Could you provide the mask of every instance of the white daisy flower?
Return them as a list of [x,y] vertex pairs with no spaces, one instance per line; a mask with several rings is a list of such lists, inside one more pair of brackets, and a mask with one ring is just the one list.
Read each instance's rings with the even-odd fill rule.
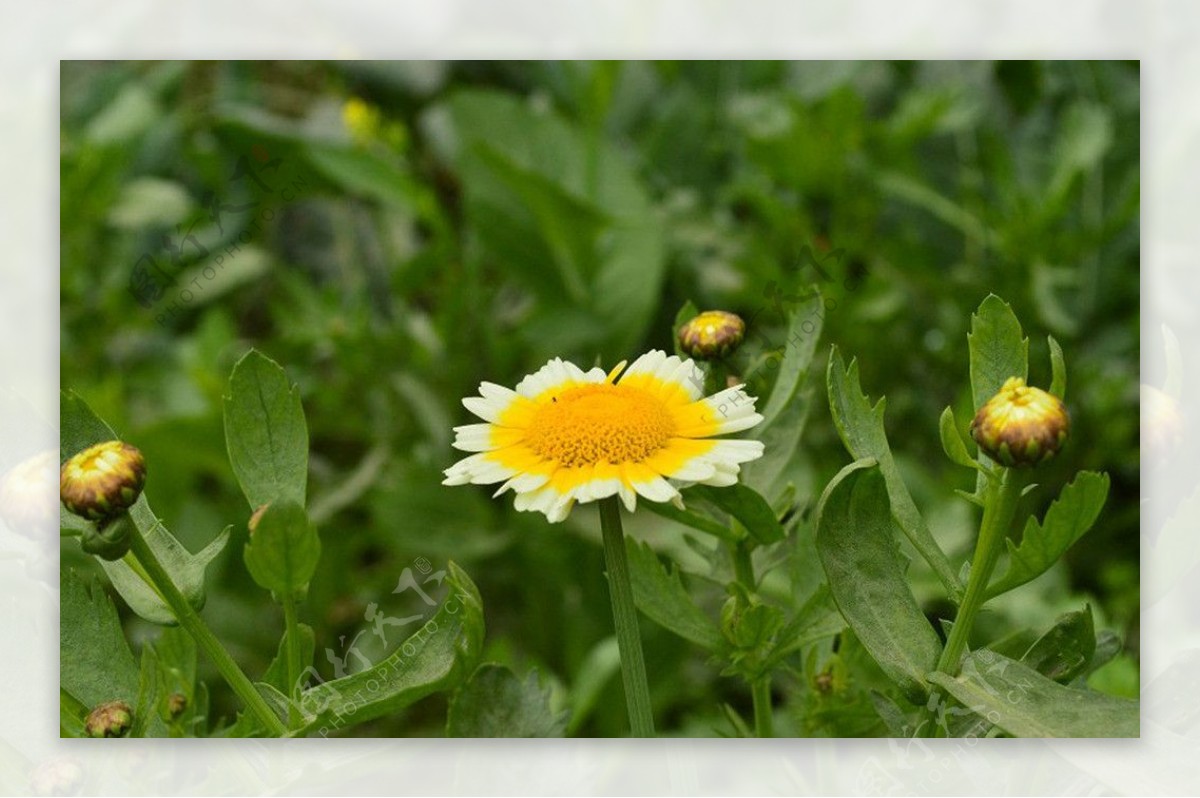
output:
[[624,361],[607,374],[599,367],[586,372],[571,363],[556,358],[518,384],[515,391],[492,383],[482,382],[478,396],[463,399],[464,406],[487,423],[456,427],[455,448],[474,453],[445,470],[445,485],[502,483],[495,496],[512,489],[517,510],[543,512],[551,523],[564,520],[576,502],[584,503],[618,495],[628,510],[634,511],[638,495],[652,501],[682,504],[679,489],[695,483],[717,486],[735,485],[741,464],[763,456],[762,442],[714,437],[742,431],[763,421],[754,408],[755,400],[738,385],[706,398],[702,396],[703,374],[694,362],[655,350],[639,357],[623,374]]

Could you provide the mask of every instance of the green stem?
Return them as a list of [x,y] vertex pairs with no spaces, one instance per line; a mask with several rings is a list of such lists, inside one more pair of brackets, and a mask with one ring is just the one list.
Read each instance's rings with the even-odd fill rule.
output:
[[757,738],[773,738],[773,722],[771,700],[771,682],[769,674],[764,676],[753,682],[751,686],[755,727]]
[[178,622],[193,638],[199,647],[205,651],[225,680],[246,706],[273,736],[286,736],[287,729],[179,590],[139,530],[135,526],[131,532],[131,550],[143,568],[152,585],[170,607]]
[[[756,735],[760,738],[773,738],[773,720],[771,702],[771,676],[766,673],[750,682]],[[752,543],[748,538],[744,537],[732,546],[733,563],[736,581],[749,593],[754,593],[757,583],[752,560]]]
[[961,658],[977,615],[986,600],[987,588],[1013,518],[1021,491],[1021,480],[1012,469],[1005,469],[998,482],[993,478],[990,482],[978,539],[970,571],[967,587],[945,647],[939,659],[937,669],[952,676],[958,673]]
[[611,602],[621,664],[622,676],[633,737],[655,737],[650,697],[627,559],[617,497],[609,497],[599,501],[600,518]]
[[[989,477],[982,520],[965,593],[946,643],[937,664],[937,671],[956,676],[960,668],[962,656],[978,613],[987,599],[987,588],[1014,516],[1022,489],[1023,481],[1014,470],[1005,468],[996,476]],[[925,711],[918,733],[922,736],[932,736],[940,731],[934,724],[936,707],[942,699],[940,691],[935,690]]]
[[289,727],[294,729],[299,725],[300,717],[299,710],[296,702],[300,667],[300,652],[299,627],[297,618],[295,597],[288,593],[282,600],[285,620],[285,655],[287,676],[288,712],[288,719]]

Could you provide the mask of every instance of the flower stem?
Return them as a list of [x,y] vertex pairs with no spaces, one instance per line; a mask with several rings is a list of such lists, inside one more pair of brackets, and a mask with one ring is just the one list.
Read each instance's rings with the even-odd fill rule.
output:
[[[999,476],[989,477],[980,529],[964,597],[937,665],[938,671],[954,676],[959,672],[962,657],[977,615],[987,598],[987,588],[1016,510],[1024,482],[1013,469],[1003,468]],[[934,723],[936,708],[942,699],[940,691],[934,689],[917,732],[921,736],[932,736],[938,732]]]
[[621,664],[622,675],[632,733],[634,737],[655,737],[650,697],[627,559],[617,497],[609,497],[598,501],[612,608]]
[[136,525],[131,532],[131,550],[148,577],[151,584],[169,606],[179,623],[193,638],[199,647],[205,651],[225,680],[246,706],[273,736],[283,736],[287,734],[287,729],[224,648],[176,586]]
[[291,728],[296,728],[300,721],[300,717],[295,694],[298,688],[300,665],[300,642],[295,597],[289,593],[282,598],[285,621],[285,653],[288,694],[288,723]]
[[771,681],[769,675],[765,675],[751,683],[756,736],[760,738],[773,738],[773,722],[771,702]]
[[987,587],[1014,515],[1021,490],[1021,481],[1012,469],[1004,469],[1001,477],[990,481],[979,535],[963,600],[937,666],[938,670],[953,676],[958,672],[961,658],[976,617],[986,598]]

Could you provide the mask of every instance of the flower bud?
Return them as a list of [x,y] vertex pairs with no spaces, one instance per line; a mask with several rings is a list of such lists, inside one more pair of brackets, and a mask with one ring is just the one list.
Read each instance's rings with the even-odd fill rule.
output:
[[705,360],[715,360],[723,358],[732,353],[742,343],[745,332],[745,323],[738,315],[724,311],[704,311],[689,321],[680,328],[678,337],[681,349],[690,357]]
[[187,708],[188,703],[187,698],[183,693],[177,692],[173,692],[168,697],[166,703],[166,707],[169,717],[173,720],[182,715]]
[[145,483],[146,469],[142,453],[135,447],[120,441],[108,441],[91,447],[71,457],[62,467],[60,473],[60,500],[72,513],[94,521],[105,522],[125,513],[137,500]]
[[970,426],[971,436],[987,455],[1005,466],[1016,467],[1034,465],[1054,456],[1066,440],[1070,424],[1069,414],[1060,399],[1038,388],[1027,386],[1022,378],[1013,377],[1007,380],[998,393],[979,409]]
[[133,711],[127,703],[119,700],[99,704],[88,715],[85,722],[85,728],[88,735],[93,738],[110,737],[122,737],[127,733],[133,723]]
[[84,551],[108,561],[119,560],[128,552],[132,544],[132,535],[134,524],[127,512],[113,519],[88,525],[81,534],[81,546]]

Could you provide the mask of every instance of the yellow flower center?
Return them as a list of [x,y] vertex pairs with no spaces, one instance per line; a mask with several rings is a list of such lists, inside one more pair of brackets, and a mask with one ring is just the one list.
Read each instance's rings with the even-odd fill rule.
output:
[[639,388],[604,383],[567,389],[539,408],[527,431],[527,444],[537,454],[567,467],[591,465],[603,462],[614,464],[640,462],[666,446],[675,430],[674,418],[663,402],[648,392]]

